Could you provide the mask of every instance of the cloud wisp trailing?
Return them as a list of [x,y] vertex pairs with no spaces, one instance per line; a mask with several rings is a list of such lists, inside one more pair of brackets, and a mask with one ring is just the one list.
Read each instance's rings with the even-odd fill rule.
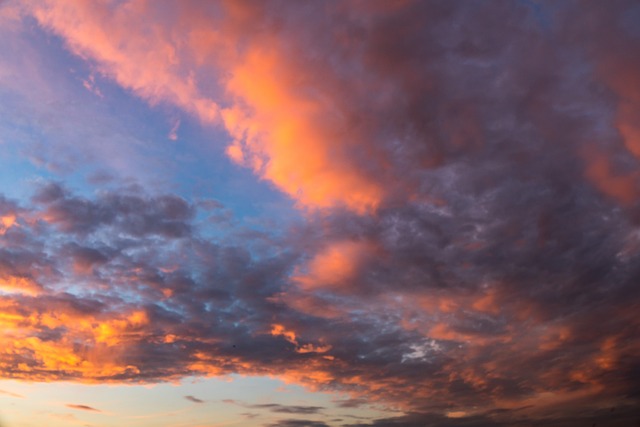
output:
[[24,396],[19,394],[4,390],[0,390],[0,394],[16,398],[24,399],[26,397]]
[[183,397],[185,398],[185,399],[194,403],[199,404],[204,403],[204,400],[202,400],[193,396],[189,395]]
[[[403,415],[352,426],[506,426],[521,422],[573,426],[604,422],[620,425],[638,420],[639,389],[640,219],[640,61],[640,34],[630,23],[640,12],[634,1],[532,2],[217,2],[9,2],[13,22],[33,22],[101,75],[153,106],[169,106],[198,119],[203,127],[226,131],[228,158],[294,199],[305,223],[257,234],[238,229],[216,239],[203,219],[205,205],[175,191],[94,183],[93,193],[74,191],[62,181],[42,180],[30,198],[19,201],[0,195],[0,346],[1,377],[34,381],[156,382],[233,373],[276,376],[318,390],[348,393],[338,405],[347,410],[373,402],[403,411]],[[272,426],[335,425],[321,406],[237,403],[242,406],[301,418],[277,421]],[[183,121],[175,119],[168,138],[181,143]],[[191,395],[183,397],[196,404],[205,402]]]
[[274,413],[295,414],[316,414],[322,411],[325,407],[315,406],[285,405],[273,403],[255,404],[249,404],[228,399],[223,401],[225,403],[239,405],[251,409],[263,409]]
[[73,409],[84,411],[97,412],[101,412],[101,411],[97,409],[87,405],[77,404],[67,404],[66,407]]

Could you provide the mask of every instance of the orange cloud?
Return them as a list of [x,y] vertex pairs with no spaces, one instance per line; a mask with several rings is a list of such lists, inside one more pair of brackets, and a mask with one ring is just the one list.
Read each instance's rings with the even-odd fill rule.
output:
[[12,275],[5,275],[0,270],[0,290],[12,293],[18,293],[32,295],[38,294],[43,289],[40,285],[32,279],[27,277],[20,277]]
[[273,182],[282,190],[298,200],[303,206],[326,207],[341,204],[357,212],[363,213],[376,207],[382,198],[383,191],[376,183],[369,179],[350,163],[344,145],[349,143],[341,135],[346,130],[338,111],[327,95],[311,91],[312,96],[304,96],[310,89],[304,86],[303,70],[299,70],[281,53],[274,47],[258,45],[249,50],[244,58],[230,69],[231,78],[226,84],[226,89],[239,103],[234,107],[223,111],[224,123],[235,140],[226,152],[237,162],[250,165],[254,170]]
[[472,303],[472,308],[481,312],[485,312],[494,315],[498,315],[500,312],[500,306],[497,300],[497,292],[494,290],[490,290],[481,296]]
[[272,325],[272,328],[270,332],[272,336],[282,336],[288,341],[292,343],[297,345],[296,334],[292,331],[287,331],[284,326],[279,324],[274,324],[276,325]]
[[[640,61],[633,55],[627,55],[623,53],[637,51],[637,39],[623,31],[614,31],[615,25],[615,10],[602,10],[598,12],[603,16],[600,23],[606,30],[606,34],[595,42],[596,63],[598,68],[600,79],[611,89],[617,102],[615,106],[615,125],[624,145],[630,154],[640,160]],[[638,180],[640,176],[640,172],[635,171],[631,173],[615,173],[611,160],[604,160],[602,153],[592,153],[588,173],[602,191],[625,204],[634,203],[638,198]]]
[[[99,71],[151,103],[169,102],[198,117],[205,124],[223,124],[233,139],[227,149],[228,156],[237,163],[249,166],[258,174],[298,201],[302,207],[323,208],[339,205],[359,213],[368,212],[376,208],[384,197],[384,188],[353,161],[354,154],[372,156],[347,133],[348,122],[340,111],[338,100],[341,94],[319,81],[308,81],[309,70],[293,60],[283,41],[266,33],[249,40],[238,29],[256,24],[261,18],[258,5],[237,5],[233,2],[220,4],[220,12],[227,18],[214,25],[189,3],[176,3],[170,19],[147,2],[135,1],[118,4],[100,2],[63,0],[31,5],[33,14],[42,25],[63,37],[73,52],[95,62]],[[204,74],[209,81],[221,76],[215,89],[205,90],[198,74]],[[464,131],[459,140],[467,139],[468,129]]]
[[623,102],[619,107],[617,121],[617,127],[624,141],[626,147],[632,154],[638,158],[640,158],[640,100],[635,102]]
[[[11,377],[47,381],[72,377],[91,382],[119,375],[138,373],[139,369],[135,366],[122,362],[121,355],[126,352],[128,343],[142,338],[141,327],[147,324],[148,320],[144,312],[137,311],[121,316],[116,315],[110,319],[100,318],[87,313],[75,312],[60,307],[38,312],[30,312],[23,309],[12,300],[2,299],[0,303],[0,322],[4,332],[0,337],[0,346],[3,350],[0,359],[0,372]],[[63,335],[55,339],[48,339],[37,336],[40,330],[57,330],[64,331]],[[16,363],[15,360],[26,360],[30,363]]]
[[153,103],[170,102],[195,115],[205,123],[215,123],[219,117],[219,107],[215,102],[201,94],[194,79],[189,76],[189,70],[181,68],[179,49],[172,41],[172,35],[159,23],[147,17],[154,12],[146,2],[138,1],[126,2],[115,7],[107,2],[79,1],[65,0],[61,1],[46,1],[41,4],[33,4],[31,11],[41,24],[61,35],[76,54],[96,61],[99,70],[104,74],[114,79],[117,83]]
[[[516,388],[518,403],[547,400],[541,389],[555,387],[552,398],[579,384],[593,394],[599,377],[630,359],[637,349],[620,348],[632,333],[608,339],[623,322],[617,314],[601,321],[597,314],[581,323],[597,326],[597,339],[566,325],[603,303],[610,315],[634,276],[617,279],[633,268],[607,258],[609,246],[587,236],[589,227],[569,228],[565,239],[516,258],[496,223],[508,222],[525,229],[529,221],[519,213],[542,208],[556,175],[537,181],[537,170],[523,164],[527,186],[514,179],[503,194],[498,186],[514,169],[497,167],[505,158],[491,146],[490,179],[470,161],[460,161],[460,179],[440,174],[451,199],[450,219],[423,208],[427,195],[407,195],[413,205],[387,206],[368,224],[350,215],[362,240],[334,239],[319,245],[320,250],[301,262],[284,260],[270,276],[267,268],[252,270],[254,262],[217,246],[200,265],[197,257],[175,256],[180,244],[134,234],[128,241],[141,241],[141,247],[113,250],[115,259],[95,256],[55,262],[64,282],[83,283],[110,275],[111,282],[81,290],[102,295],[94,301],[75,301],[62,286],[58,293],[29,299],[16,290],[36,286],[36,281],[10,272],[2,277],[12,298],[0,298],[0,349],[0,372],[13,377],[45,380],[72,378],[88,381],[166,379],[189,374],[221,375],[232,372],[278,375],[319,388],[340,387],[404,402],[476,399],[487,401]],[[356,114],[369,106],[346,107],[331,65],[299,58],[296,39],[288,40],[264,19],[260,3],[216,3],[211,17],[201,17],[192,3],[178,2],[161,12],[152,2],[60,1],[31,5],[37,21],[63,38],[74,52],[94,62],[99,72],[153,104],[167,101],[209,124],[222,124],[233,139],[226,151],[229,157],[275,185],[306,208],[344,207],[356,214],[371,213],[384,202],[394,184],[390,167],[427,170],[451,152],[480,150],[491,138],[484,139],[484,117],[491,111],[478,100],[444,104],[441,118],[439,93],[425,89],[441,82],[421,71],[429,69],[410,28],[396,32],[390,22],[382,19],[367,58],[384,77],[375,83],[399,80],[401,96],[392,96],[394,88],[380,87],[381,96],[369,96],[370,82],[362,83],[363,99],[389,104],[363,119]],[[595,149],[586,153],[585,175],[605,194],[627,205],[637,201],[639,176],[636,171],[618,170],[613,156]],[[444,45],[426,45],[424,51],[444,51],[438,60],[511,65],[507,57],[520,49],[509,48],[492,59],[474,36],[467,46],[457,33],[446,42],[460,45],[450,52]],[[377,153],[373,134],[363,137],[353,123],[381,119],[410,112],[416,116],[389,131],[388,152]],[[66,211],[49,209],[43,218],[54,225],[47,253],[57,250],[58,241],[74,242],[83,236],[81,226],[76,234]],[[589,259],[591,246],[612,270],[594,271],[594,284],[572,288],[571,266]],[[618,128],[630,153],[639,154],[634,97],[620,106]],[[487,240],[469,240],[462,260],[457,257],[457,220],[487,225]],[[485,277],[515,277],[504,295],[481,286]],[[384,248],[391,256],[379,275],[371,280],[366,274]],[[573,221],[586,205],[549,203]],[[416,173],[400,194],[430,185],[428,174]],[[163,269],[150,260],[156,255],[185,262],[185,268]],[[576,201],[568,175],[562,177],[558,199]],[[403,221],[409,231],[399,234],[398,242],[381,242],[380,232],[400,230]],[[447,350],[441,356],[415,344],[426,338]],[[206,245],[202,236],[179,234],[198,252]],[[305,332],[313,327],[328,338],[305,342]],[[510,83],[526,89],[541,77],[537,75]],[[154,353],[158,345],[164,365],[141,358]],[[10,215],[0,221],[1,234],[16,224]],[[48,306],[56,298],[70,298],[67,307]],[[499,79],[506,89],[517,67]],[[429,280],[431,259],[441,280]],[[377,49],[394,51],[382,60],[376,61]],[[601,230],[613,235],[626,229],[609,226]],[[408,15],[391,16],[393,22],[410,22]],[[425,16],[438,14],[425,13],[413,22],[423,29]],[[125,305],[130,296],[130,304],[148,304],[148,311]],[[104,227],[94,238],[118,232]],[[547,102],[540,102],[541,110],[556,112]],[[281,302],[298,311],[279,311]],[[527,239],[521,239],[517,249],[527,250]],[[451,417],[468,412],[445,409]],[[353,73],[366,80],[369,69]],[[451,69],[467,76],[472,68]],[[396,108],[395,101],[407,102],[409,108]],[[117,245],[107,239],[95,247]],[[524,197],[530,184],[535,197]],[[241,267],[224,269],[226,261]],[[458,276],[458,265],[470,268]],[[600,219],[604,211],[588,211]],[[469,91],[481,78],[464,86]],[[583,344],[570,348],[572,339]],[[597,291],[612,293],[603,299]],[[357,36],[344,42],[359,43]]]
[[639,182],[640,176],[638,172],[621,173],[616,171],[611,163],[611,159],[603,152],[593,148],[583,151],[587,162],[586,175],[596,186],[599,190],[623,204],[628,205],[636,201],[639,194]]
[[635,56],[618,53],[637,49],[637,41],[623,36],[618,32],[610,32],[608,36],[613,37],[617,46],[617,50],[605,49],[598,51],[598,63],[601,75],[606,83],[618,97],[616,120],[616,125],[627,149],[635,156],[640,159],[640,62]]
[[369,257],[373,255],[373,248],[369,243],[346,240],[331,243],[312,258],[306,266],[306,272],[293,277],[293,280],[302,288],[306,290],[325,288],[339,291],[348,289],[356,278],[361,266]]
[[300,345],[296,337],[295,332],[288,330],[282,325],[278,324],[273,324],[270,332],[272,336],[282,336],[288,341],[296,346],[296,352],[301,354],[310,353],[324,353],[328,351],[332,348],[330,345],[315,345],[311,343]]
[[16,216],[14,215],[7,215],[3,216],[0,216],[0,236],[6,233],[7,230],[16,224]]

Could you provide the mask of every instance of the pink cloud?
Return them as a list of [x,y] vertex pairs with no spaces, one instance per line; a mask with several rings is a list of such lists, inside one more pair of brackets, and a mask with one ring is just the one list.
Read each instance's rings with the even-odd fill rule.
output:
[[[320,87],[321,92],[305,94],[307,84],[316,85],[320,81],[298,82],[309,70],[293,61],[282,40],[266,35],[248,40],[238,31],[246,25],[259,25],[264,17],[258,6],[221,4],[219,12],[227,18],[223,25],[212,25],[201,17],[191,3],[179,3],[171,12],[158,10],[141,2],[131,2],[115,5],[86,2],[46,2],[32,7],[32,13],[42,25],[61,35],[75,53],[96,62],[99,71],[151,103],[166,102],[173,104],[198,117],[205,123],[222,123],[234,139],[227,151],[232,160],[250,167],[307,207],[326,207],[342,205],[361,213],[376,207],[384,196],[384,189],[370,174],[353,163],[353,155],[359,151],[364,155],[363,161],[371,161],[371,153],[366,152],[356,139],[346,134],[349,124],[331,86]],[[218,80],[218,88],[211,93],[202,89],[204,82],[196,78],[199,73]],[[95,89],[89,80],[84,86]],[[230,100],[230,107],[219,107]],[[240,44],[247,45],[238,51]]]

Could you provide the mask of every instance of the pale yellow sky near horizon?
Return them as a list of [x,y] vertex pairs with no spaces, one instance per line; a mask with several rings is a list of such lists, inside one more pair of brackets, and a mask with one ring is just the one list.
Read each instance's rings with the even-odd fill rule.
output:
[[[177,383],[165,383],[141,385],[107,384],[93,385],[65,382],[36,383],[13,380],[0,380],[0,427],[56,427],[79,426],[106,427],[115,425],[137,427],[186,427],[213,426],[246,427],[271,423],[285,419],[325,420],[329,418],[342,419],[339,423],[354,422],[361,416],[362,420],[393,415],[394,413],[364,405],[359,408],[339,408],[338,400],[347,400],[348,396],[335,393],[311,392],[300,386],[286,383],[274,378],[232,375],[218,378],[189,378]],[[312,407],[322,407],[317,414],[294,414],[282,412],[274,412],[272,408],[258,408],[254,406],[272,404],[280,408],[297,406]]]

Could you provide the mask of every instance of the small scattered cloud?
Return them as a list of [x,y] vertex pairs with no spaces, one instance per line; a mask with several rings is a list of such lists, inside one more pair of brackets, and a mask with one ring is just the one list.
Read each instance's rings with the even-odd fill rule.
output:
[[202,400],[190,395],[186,395],[188,396],[184,396],[185,399],[197,404],[204,403],[204,400]]
[[168,138],[173,141],[177,141],[178,137],[178,133],[177,133],[181,123],[181,119],[176,119],[173,123],[172,127],[168,135]]
[[102,412],[102,411],[93,407],[87,405],[79,404],[66,404],[65,406],[69,408],[79,410],[93,412]]
[[246,407],[256,409],[266,409],[272,412],[277,413],[302,414],[316,414],[325,409],[324,407],[314,406],[283,405],[279,404],[255,404],[251,405],[245,405]]
[[329,425],[324,422],[320,421],[311,420],[303,419],[289,419],[287,420],[282,420],[272,423],[263,425],[266,427],[329,427]]
[[256,409],[267,410],[274,413],[303,414],[316,414],[327,408],[319,406],[290,405],[286,405],[274,403],[260,404],[252,404],[230,399],[226,399],[221,402],[236,405],[251,409]]
[[0,395],[11,396],[9,397],[20,398],[25,398],[25,396],[19,394],[4,390],[0,390]]
[[336,403],[338,407],[343,408],[354,408],[362,406],[368,403],[366,399],[358,398],[348,398],[350,399],[345,399],[335,400],[334,403]]

